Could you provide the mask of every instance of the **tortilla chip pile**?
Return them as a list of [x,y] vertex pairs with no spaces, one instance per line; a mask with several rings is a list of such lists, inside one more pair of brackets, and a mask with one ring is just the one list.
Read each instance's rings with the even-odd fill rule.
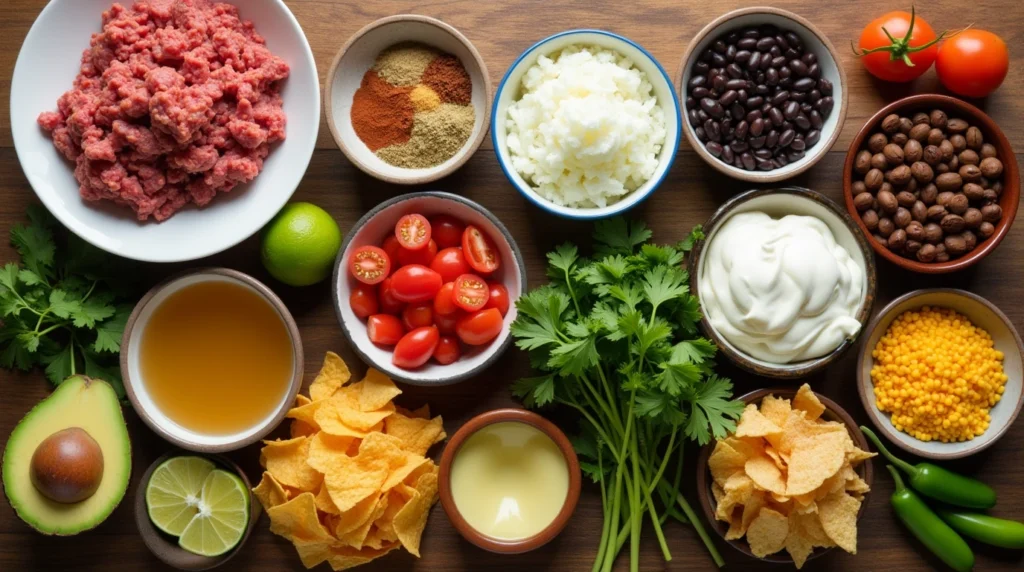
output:
[[838,546],[856,555],[857,517],[864,495],[870,489],[853,468],[874,455],[856,447],[843,423],[820,419],[826,408],[805,383],[792,401],[769,395],[759,405],[749,404],[743,412],[734,435],[717,443],[708,463],[714,482],[712,489],[716,504],[716,518],[730,524],[725,539],[732,540],[746,537],[754,556],[761,558],[786,549],[800,569],[815,548]]
[[258,486],[253,489],[271,519],[271,531],[293,542],[304,565],[309,569],[325,561],[336,571],[371,562],[400,546],[418,557],[420,541],[431,507],[437,500],[438,466],[425,455],[432,445],[445,439],[441,416],[430,418],[427,406],[411,412],[396,407],[392,401],[401,392],[388,377],[371,368],[361,382],[348,384],[351,374],[339,356],[328,351],[321,371],[309,389],[309,398],[298,394],[297,405],[286,415],[292,419],[290,440],[265,441],[260,460],[265,470]]

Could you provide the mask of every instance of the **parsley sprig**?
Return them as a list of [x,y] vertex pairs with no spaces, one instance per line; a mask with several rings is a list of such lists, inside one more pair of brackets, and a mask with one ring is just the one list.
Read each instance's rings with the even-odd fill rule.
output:
[[651,244],[651,231],[641,222],[617,218],[595,224],[593,258],[582,257],[576,246],[566,243],[547,254],[549,283],[521,297],[517,303],[518,316],[511,328],[517,346],[529,353],[531,362],[543,375],[517,380],[512,390],[530,409],[556,404],[572,408],[581,418],[582,432],[573,439],[584,473],[601,487],[605,523],[593,571],[610,571],[621,548],[630,540],[630,570],[638,571],[640,533],[647,515],[666,560],[672,559],[661,527],[669,517],[694,526],[719,567],[724,563],[680,489],[683,444],[689,439],[703,445],[734,430],[743,405],[732,398],[732,383],[713,372],[716,345],[696,333],[700,314],[698,299],[688,291],[688,274],[682,267],[686,255],[704,235],[698,225],[683,242],[672,246]]
[[60,249],[55,237],[56,221],[42,206],[34,205],[28,208],[29,224],[16,226],[10,231],[11,242],[20,256],[21,263],[8,262],[0,270],[0,367],[27,371],[42,365],[48,380],[56,386],[70,376],[80,373],[110,382],[122,398],[124,394],[118,362],[121,339],[132,305],[124,303],[130,287],[120,271],[121,261],[70,234]]

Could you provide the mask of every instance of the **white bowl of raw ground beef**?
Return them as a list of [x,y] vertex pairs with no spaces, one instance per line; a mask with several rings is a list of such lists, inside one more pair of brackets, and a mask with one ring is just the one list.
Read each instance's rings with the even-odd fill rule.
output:
[[312,155],[319,125],[319,81],[312,53],[299,24],[282,0],[233,0],[225,5],[206,0],[155,0],[145,3],[121,0],[121,6],[112,8],[113,0],[52,0],[42,11],[24,41],[14,70],[11,92],[11,124],[15,146],[26,177],[44,205],[69,229],[98,247],[127,258],[157,262],[193,260],[225,250],[257,232],[287,202],[299,184]]

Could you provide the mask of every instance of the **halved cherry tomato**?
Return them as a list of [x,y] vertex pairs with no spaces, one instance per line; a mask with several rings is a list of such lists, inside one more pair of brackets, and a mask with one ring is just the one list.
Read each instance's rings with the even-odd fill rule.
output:
[[454,284],[454,301],[456,305],[465,310],[471,312],[484,308],[489,298],[489,288],[486,282],[481,278],[472,274],[464,274],[458,277]]
[[463,342],[469,345],[483,345],[495,339],[501,331],[503,326],[503,320],[498,309],[490,308],[466,315],[458,320],[456,326],[456,333]]
[[445,315],[440,315],[435,312],[434,319],[435,324],[438,328],[440,333],[446,335],[452,335],[456,334],[457,321],[464,316],[465,312],[457,309],[456,312]]
[[435,315],[451,315],[460,309],[455,303],[454,296],[455,282],[446,282],[438,292],[434,300],[433,308]]
[[351,274],[360,282],[371,285],[382,282],[390,273],[391,261],[386,252],[378,247],[367,245],[356,249],[351,256],[350,261]]
[[412,330],[421,327],[430,326],[434,324],[433,317],[433,305],[430,301],[425,303],[413,304],[406,306],[402,313],[402,320],[403,324],[407,330]]
[[412,265],[404,266],[397,270],[391,278],[391,288],[394,298],[402,302],[411,303],[425,302],[433,300],[443,284],[440,274],[424,266],[414,264]]
[[394,345],[398,343],[405,333],[405,330],[397,317],[387,314],[376,314],[369,317],[367,323],[367,333],[371,342],[382,345]]
[[433,238],[441,249],[460,246],[463,233],[465,229],[465,225],[457,219],[448,215],[438,215],[430,219]]
[[393,269],[397,270],[397,266],[401,264],[399,261],[399,254],[402,248],[397,239],[393,234],[389,234],[384,240],[382,246],[383,250],[387,253],[389,257],[393,262],[395,267]]
[[376,290],[372,285],[358,284],[352,289],[350,296],[350,306],[354,314],[361,319],[365,319],[379,311],[379,304]]
[[415,329],[404,335],[398,342],[394,349],[392,363],[397,366],[406,369],[416,368],[428,361],[433,354],[439,342],[439,331],[434,325]]
[[405,304],[394,297],[393,290],[391,286],[392,281],[390,276],[380,284],[378,292],[378,298],[380,306],[380,310],[384,313],[396,315],[400,314],[403,309]]
[[431,239],[431,226],[427,219],[423,216],[418,214],[409,214],[400,218],[395,228],[395,235],[401,246],[410,250],[418,250],[426,247]]
[[448,365],[458,360],[461,356],[461,349],[459,341],[455,336],[445,335],[440,337],[437,347],[434,351],[433,358],[439,363],[443,365]]
[[400,246],[397,256],[398,266],[404,266],[412,264],[418,264],[429,267],[433,260],[436,256],[438,251],[436,241],[430,240],[426,247],[418,250],[410,250]]
[[500,256],[493,242],[484,233],[474,226],[466,226],[462,239],[463,253],[470,267],[483,274],[488,274],[498,269],[500,265]]
[[442,278],[444,282],[452,282],[461,275],[472,272],[465,258],[461,247],[450,247],[439,251],[431,263],[430,268],[441,274]]
[[510,307],[510,298],[508,290],[503,284],[497,283],[489,283],[489,298],[485,308],[494,308],[498,310],[503,318],[506,315]]

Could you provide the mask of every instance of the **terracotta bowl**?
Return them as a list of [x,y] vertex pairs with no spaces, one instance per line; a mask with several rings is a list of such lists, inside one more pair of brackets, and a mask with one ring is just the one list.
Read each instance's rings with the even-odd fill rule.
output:
[[[534,550],[550,542],[565,528],[576,507],[581,492],[581,474],[578,459],[570,441],[562,431],[552,423],[539,415],[522,409],[507,408],[488,411],[473,418],[465,424],[449,439],[441,458],[439,478],[439,493],[442,506],[450,521],[463,537],[476,546],[495,553],[516,554]],[[505,540],[489,537],[472,528],[459,512],[455,504],[450,483],[451,464],[465,440],[484,427],[498,422],[517,422],[529,424],[543,432],[555,442],[564,455],[569,471],[569,487],[565,502],[553,522],[546,528],[534,536],[518,540]]]
[[812,190],[796,187],[786,187],[775,189],[756,189],[739,194],[722,205],[703,225],[705,240],[698,242],[688,258],[691,291],[703,302],[700,285],[704,264],[703,256],[709,243],[714,240],[717,229],[733,214],[752,211],[762,211],[776,218],[791,214],[813,216],[823,220],[835,236],[837,243],[842,245],[864,271],[866,283],[864,297],[856,316],[861,325],[860,330],[829,353],[812,359],[788,363],[767,362],[749,355],[733,345],[713,327],[706,315],[701,316],[701,328],[730,360],[751,373],[777,379],[795,379],[819,372],[838,359],[853,346],[868,321],[875,298],[877,282],[875,263],[866,239],[858,230],[850,216],[832,200]]
[[[784,551],[758,559],[751,551],[745,537],[737,540],[725,540],[728,524],[715,518],[715,502],[712,490],[712,481],[707,463],[715,445],[714,441],[701,448],[697,461],[697,490],[699,499],[705,518],[716,532],[726,543],[749,557],[772,563],[793,564],[792,558]],[[836,403],[819,393],[814,393],[827,409],[822,415],[823,420],[843,422],[856,446],[866,451],[873,450],[854,419]],[[758,389],[740,397],[745,404],[760,403],[763,398],[770,395],[791,400],[797,393],[796,389],[785,387]],[[867,459],[856,468],[857,473],[869,486],[873,486],[873,468],[872,459]],[[868,505],[871,492],[865,495],[858,514],[858,522],[863,515]],[[832,549],[819,547],[814,550],[808,559],[816,558]]]
[[[947,460],[965,457],[981,451],[991,446],[1006,433],[1024,406],[1024,344],[1009,318],[988,300],[967,291],[954,289],[925,289],[910,292],[894,300],[881,310],[868,326],[857,362],[857,378],[860,397],[864,407],[876,429],[898,447],[917,456],[933,459]],[[944,443],[937,441],[924,442],[896,429],[891,422],[889,414],[881,412],[877,407],[870,373],[874,363],[872,352],[893,321],[905,311],[916,309],[926,305],[950,308],[968,317],[974,325],[988,331],[994,343],[994,348],[1004,354],[1003,369],[1008,378],[1002,398],[990,411],[990,426],[984,433],[969,441],[954,443]]]
[[[872,247],[879,255],[895,265],[914,272],[930,274],[947,273],[962,270],[975,264],[994,250],[1007,234],[1017,213],[1020,196],[1020,177],[1018,163],[1011,144],[997,124],[985,113],[971,104],[950,96],[933,94],[921,94],[901,99],[882,108],[866,122],[851,142],[844,165],[843,184],[846,208]],[[877,242],[861,219],[853,203],[852,187],[855,157],[867,140],[879,127],[883,118],[892,113],[907,115],[919,111],[929,111],[933,109],[941,109],[951,117],[959,117],[982,130],[985,142],[995,145],[999,160],[1005,165],[1002,177],[1003,189],[998,202],[1003,212],[1001,220],[995,226],[995,233],[987,239],[979,242],[976,248],[965,255],[942,263],[925,263],[895,254]]]
[[250,492],[250,515],[246,530],[237,546],[230,551],[220,556],[210,557],[195,554],[181,548],[177,543],[177,539],[157,529],[149,519],[145,491],[154,470],[162,463],[172,457],[190,455],[185,451],[172,451],[160,457],[150,465],[139,482],[134,503],[134,514],[139,533],[147,547],[156,557],[169,566],[181,570],[195,571],[208,570],[224,564],[242,549],[259,520],[262,513],[262,505],[251,491],[252,485],[242,469],[228,458],[218,455],[205,455],[220,468],[238,475]]

